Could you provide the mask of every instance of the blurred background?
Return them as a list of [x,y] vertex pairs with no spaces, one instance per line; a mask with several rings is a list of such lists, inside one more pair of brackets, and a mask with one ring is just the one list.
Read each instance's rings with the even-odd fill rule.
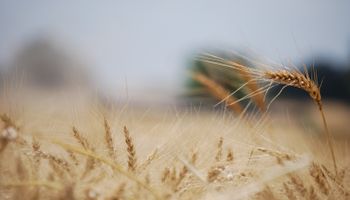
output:
[[[187,1],[183,0],[171,1],[149,1],[145,2],[125,1],[46,1],[40,0],[24,1],[0,0],[0,74],[3,80],[11,79],[22,82],[21,87],[34,88],[48,93],[63,89],[67,92],[73,88],[78,88],[79,92],[93,91],[103,98],[113,99],[119,102],[130,102],[136,105],[183,105],[192,98],[181,98],[188,94],[188,69],[196,65],[194,59],[200,52],[227,52],[244,51],[252,58],[271,60],[278,63],[292,63],[300,68],[304,64],[315,67],[324,81],[322,91],[324,99],[334,99],[345,104],[350,101],[350,2],[345,0],[280,1],[276,0],[258,1]],[[297,98],[308,96],[290,88],[283,93]]]

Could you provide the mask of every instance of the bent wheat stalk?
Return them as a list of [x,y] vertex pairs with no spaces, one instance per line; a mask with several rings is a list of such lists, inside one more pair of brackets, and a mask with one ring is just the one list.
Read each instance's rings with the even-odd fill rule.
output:
[[[271,87],[272,83],[295,87],[306,91],[313,100],[317,105],[321,115],[324,127],[328,145],[330,150],[334,167],[335,173],[338,174],[336,160],[332,141],[334,141],[329,131],[323,108],[321,97],[320,89],[318,85],[314,80],[317,80],[316,72],[312,79],[305,69],[305,74],[298,70],[269,70],[253,69],[248,67],[232,61],[228,61],[222,58],[208,54],[204,54],[206,55],[200,56],[200,60],[217,65],[233,69],[239,72],[243,72],[249,74],[257,80],[264,82],[268,82],[270,85],[266,90]],[[249,96],[250,98],[260,93],[260,92]],[[263,90],[266,89],[262,86]]]
[[200,83],[205,86],[208,91],[213,96],[218,100],[222,101],[223,100],[229,108],[233,110],[236,113],[240,114],[243,112],[243,108],[239,105],[241,104],[234,104],[233,102],[237,101],[236,100],[233,96],[231,96],[229,91],[228,91],[223,87],[205,75],[200,73],[192,73],[192,78]]
[[277,83],[280,84],[288,85],[294,87],[299,88],[307,92],[309,95],[317,105],[319,110],[322,117],[323,123],[327,138],[327,141],[330,149],[334,167],[336,173],[337,175],[337,168],[334,150],[332,142],[332,137],[329,131],[327,123],[323,109],[320,90],[319,87],[316,82],[311,79],[308,74],[304,75],[304,74],[298,71],[293,71],[279,70],[281,71],[270,72],[272,71],[267,71],[264,73],[264,77],[268,79],[272,80]]

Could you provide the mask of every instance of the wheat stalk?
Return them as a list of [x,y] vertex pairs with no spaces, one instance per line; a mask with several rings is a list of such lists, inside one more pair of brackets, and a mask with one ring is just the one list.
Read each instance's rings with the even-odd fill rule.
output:
[[276,83],[294,87],[299,88],[307,92],[309,95],[318,106],[322,119],[327,138],[327,142],[329,146],[331,153],[332,158],[334,167],[336,174],[338,174],[337,165],[332,141],[333,141],[332,137],[329,131],[322,104],[320,89],[318,85],[315,81],[311,79],[308,73],[304,74],[299,71],[294,71],[281,70],[277,71],[265,71],[263,77]]
[[73,134],[74,137],[83,148],[87,150],[88,149],[92,150],[91,149],[90,146],[86,138],[82,136],[78,129],[77,128],[73,126],[72,128]]
[[39,149],[37,151],[36,149],[36,154],[41,158],[46,159],[56,164],[64,169],[65,171],[70,172],[71,172],[70,166],[69,166],[68,162],[61,158],[59,158],[55,156],[44,152]]
[[112,136],[112,132],[109,124],[106,118],[104,118],[104,122],[105,136],[105,140],[109,153],[109,155],[112,159],[117,160],[116,149],[115,151],[114,144]]
[[[81,146],[86,150],[94,151],[94,148],[90,145],[88,141],[75,126],[72,127],[73,135],[74,137]],[[94,169],[96,164],[95,160],[91,158],[87,158],[85,169],[86,170],[82,173],[82,177],[85,177],[88,173],[89,172],[93,169]],[[74,155],[73,152],[69,152],[68,150],[68,153]]]
[[161,199],[157,192],[152,188],[139,179],[138,177],[133,174],[129,172],[124,170],[121,166],[117,164],[113,161],[107,158],[105,158],[89,150],[82,149],[65,143],[60,142],[62,141],[53,140],[52,143],[56,144],[67,150],[86,156],[92,158],[105,164],[109,166],[114,170],[125,176],[139,185],[150,192],[156,199]]
[[[328,145],[331,153],[333,164],[336,175],[338,174],[337,166],[336,161],[333,144],[333,139],[329,131],[328,126],[324,112],[321,97],[320,89],[318,85],[314,80],[317,80],[317,76],[315,72],[313,79],[309,76],[307,70],[305,74],[297,70],[269,70],[253,69],[248,67],[232,61],[228,61],[224,59],[210,54],[207,54],[200,57],[201,60],[205,62],[214,64],[233,69],[237,71],[242,73],[249,74],[253,77],[250,81],[260,80],[261,81],[269,82],[268,88],[263,87],[249,95],[229,104],[235,104],[242,100],[247,98],[251,98],[260,94],[267,91],[271,87],[272,83],[282,84],[282,85],[295,87],[306,91],[313,100],[317,105],[321,115],[324,127]],[[227,97],[223,98],[226,99]]]
[[228,162],[232,162],[234,159],[234,157],[232,149],[228,149],[226,157],[226,161]]
[[326,177],[322,170],[320,166],[315,163],[311,163],[313,164],[310,167],[309,172],[311,176],[314,180],[320,191],[327,196],[328,195],[330,191],[329,187],[330,187],[328,182],[327,181]]
[[125,125],[123,131],[124,132],[125,142],[127,146],[128,158],[128,169],[132,171],[135,171],[136,167],[137,158],[136,157],[136,151],[131,137],[129,131]]
[[146,159],[138,168],[139,171],[145,170],[151,163],[153,161],[159,156],[158,153],[158,148],[157,148],[153,150],[150,155],[148,155]]
[[209,93],[218,100],[222,101],[223,99],[224,101],[228,107],[236,113],[240,114],[243,112],[243,108],[238,104],[236,104],[232,103],[236,101],[236,99],[232,96],[231,96],[229,91],[228,91],[223,87],[217,83],[213,80],[201,73],[192,73],[192,78],[200,83],[205,86]]
[[297,175],[293,174],[290,174],[289,176],[291,184],[294,186],[295,191],[297,191],[302,197],[306,195],[307,193],[307,189],[304,184],[303,180]]
[[216,161],[219,162],[221,160],[223,148],[223,137],[220,137],[218,142],[217,145],[217,152],[215,158]]

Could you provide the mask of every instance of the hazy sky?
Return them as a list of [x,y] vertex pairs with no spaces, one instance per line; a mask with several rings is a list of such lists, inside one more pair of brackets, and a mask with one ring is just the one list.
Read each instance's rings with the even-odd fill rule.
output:
[[0,0],[0,63],[9,63],[14,53],[28,40],[42,34],[49,34],[76,51],[93,69],[101,84],[118,91],[125,87],[125,79],[127,79],[129,92],[135,95],[150,91],[166,91],[171,92],[175,85],[179,86],[178,80],[190,54],[201,48],[210,47],[226,49],[241,47],[250,48],[262,56],[279,61],[290,59],[298,62],[316,55],[326,55],[341,61],[348,59],[350,48],[350,1],[334,0],[295,0],[287,1],[275,0],[209,1],[200,0],[196,1],[181,0],[171,1],[74,1],[66,0],[54,1]]

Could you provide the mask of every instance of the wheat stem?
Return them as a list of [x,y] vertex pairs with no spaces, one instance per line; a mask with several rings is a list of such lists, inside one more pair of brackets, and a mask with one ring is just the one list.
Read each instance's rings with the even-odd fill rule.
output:
[[41,186],[49,188],[61,190],[60,189],[63,187],[59,184],[54,182],[42,181],[36,180],[38,181],[26,181],[16,182],[0,183],[0,186],[5,187],[14,187],[31,186]]
[[324,112],[323,111],[323,107],[321,102],[318,102],[318,107],[322,117],[323,123],[327,138],[327,142],[329,146],[330,149],[333,162],[333,164],[336,176],[338,175],[338,171],[336,161],[333,145],[332,143],[333,139],[329,131],[327,122],[325,116]]

